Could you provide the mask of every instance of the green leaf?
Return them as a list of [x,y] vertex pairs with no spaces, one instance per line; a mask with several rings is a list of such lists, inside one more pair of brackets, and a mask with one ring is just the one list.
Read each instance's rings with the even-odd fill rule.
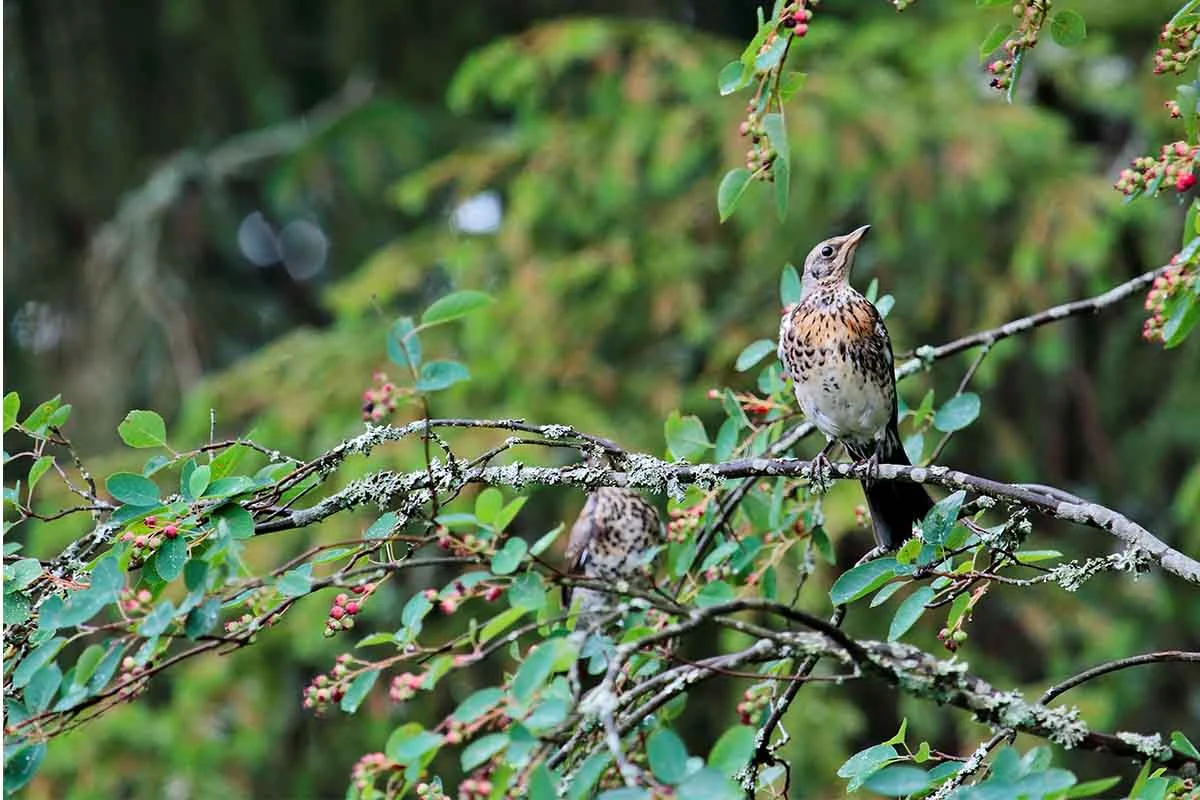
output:
[[724,581],[706,582],[695,597],[695,604],[701,608],[717,605],[731,601],[736,597],[734,588]]
[[1076,783],[1077,779],[1073,773],[1067,770],[1059,768],[1052,768],[1026,775],[1010,786],[1015,795],[1023,797],[1041,798],[1048,794],[1056,793],[1067,789]]
[[47,752],[47,745],[43,742],[15,749],[6,758],[3,771],[4,775],[3,786],[6,796],[11,796],[26,785],[36,773]]
[[1024,69],[1024,61],[1027,50],[1026,48],[1020,48],[1016,52],[1012,59],[1012,65],[1009,78],[1009,83],[1006,93],[1006,101],[1010,104],[1014,101],[1015,92]]
[[1053,15],[1050,21],[1050,31],[1052,39],[1059,45],[1063,47],[1072,47],[1082,42],[1086,37],[1087,33],[1085,19],[1077,12],[1068,9],[1059,11]]
[[107,478],[105,484],[107,490],[112,497],[119,502],[140,507],[159,505],[160,500],[158,487],[151,481],[143,476],[128,472],[117,472]]
[[581,800],[591,796],[591,791],[611,763],[611,756],[606,749],[601,749],[587,758],[575,773],[574,777],[567,788],[567,800]]
[[979,416],[981,403],[978,395],[970,392],[965,392],[949,399],[937,412],[934,417],[933,424],[938,430],[947,433],[960,430],[968,426]]
[[657,779],[670,785],[674,785],[680,782],[686,777],[688,769],[688,753],[683,743],[675,733],[668,729],[659,729],[650,735],[647,745],[647,758],[651,771]]
[[522,706],[527,705],[537,691],[541,689],[551,675],[558,653],[554,640],[545,640],[536,646],[522,663],[512,681],[511,688],[514,699]]
[[54,695],[58,690],[62,681],[63,674],[61,669],[55,662],[50,662],[35,673],[25,688],[23,696],[26,708],[30,712],[34,714],[39,713],[47,708]]
[[499,532],[504,531],[508,527],[524,505],[528,501],[528,497],[518,497],[504,506],[496,515],[492,523],[493,527]]
[[1106,792],[1121,782],[1120,775],[1107,778],[1099,779],[1078,784],[1067,790],[1062,796],[1064,798],[1070,798],[1089,797]]
[[485,643],[493,639],[513,625],[528,612],[525,608],[509,608],[488,620],[479,633],[479,643]]
[[187,484],[187,489],[191,497],[195,498],[199,498],[203,496],[210,482],[212,473],[210,465],[200,465],[195,468],[188,477]]
[[187,545],[182,535],[178,535],[174,538],[166,539],[157,551],[154,557],[155,561],[155,570],[163,580],[169,582],[175,579],[182,571],[187,558]]
[[694,414],[683,418],[678,411],[672,410],[665,423],[664,430],[669,452],[674,459],[691,461],[700,457],[713,445],[708,439],[703,423]]
[[198,606],[190,610],[185,620],[184,633],[190,639],[195,640],[200,636],[208,633],[219,620],[220,612],[220,600],[215,597],[210,597]]
[[346,713],[355,713],[360,705],[376,682],[381,671],[377,669],[372,669],[357,675],[349,684],[339,704],[339,708]]
[[145,410],[131,410],[118,427],[118,433],[126,445],[135,448],[165,447],[167,443],[165,423],[160,415],[153,411]]
[[1179,292],[1168,303],[1169,313],[1162,332],[1165,347],[1170,350],[1182,343],[1200,320],[1200,297],[1194,294]]
[[789,263],[784,266],[781,277],[780,294],[782,305],[785,307],[799,303],[802,298],[802,284],[800,276],[794,265]]
[[529,800],[557,800],[558,796],[557,787],[561,780],[558,776],[543,763],[536,766],[530,775],[528,781],[528,794]]
[[724,774],[732,775],[745,766],[753,754],[755,743],[756,729],[746,725],[738,725],[725,730],[711,750],[707,762],[708,766]]
[[769,47],[766,51],[756,56],[754,60],[754,66],[757,71],[767,71],[778,65],[782,60],[787,47],[789,37],[786,35],[779,35]]
[[4,582],[5,594],[23,589],[41,575],[43,570],[38,559],[24,558],[10,565],[6,565],[4,569]]
[[935,593],[932,587],[922,586],[907,597],[899,606],[892,620],[888,634],[888,641],[895,641],[902,637],[916,622],[926,610],[925,606],[933,597]]
[[6,432],[12,428],[16,423],[20,408],[20,399],[18,393],[14,391],[10,391],[4,396],[3,407],[3,431]]
[[928,773],[924,769],[908,765],[897,764],[888,766],[866,779],[864,786],[870,791],[893,797],[904,796],[920,792],[927,788],[931,783]]
[[5,626],[22,624],[30,618],[32,607],[29,599],[26,595],[14,592],[5,594],[3,598],[3,622]]
[[830,591],[831,599],[836,606],[855,601],[874,591],[898,574],[898,565],[895,557],[887,556],[849,569],[836,579]]
[[530,548],[530,553],[535,556],[539,555],[552,545],[565,529],[565,525],[560,523],[556,527],[540,537]]
[[794,71],[788,71],[783,76],[780,82],[779,91],[782,102],[787,103],[803,86],[806,81],[807,73]]
[[680,800],[740,800],[744,796],[739,786],[735,783],[725,774],[710,768],[703,768],[689,775],[683,782],[678,785],[676,797]]
[[28,491],[32,492],[38,482],[51,467],[55,459],[51,456],[42,456],[36,460],[30,468],[27,479]]
[[389,360],[398,365],[415,372],[420,365],[422,356],[420,343],[413,320],[407,316],[398,320],[391,326],[387,339],[386,348]]
[[205,497],[212,498],[221,498],[230,497],[250,491],[256,488],[255,482],[249,477],[244,475],[235,475],[215,479],[207,486]]
[[981,44],[980,43],[979,52],[980,62],[985,61],[991,53],[995,51],[1006,40],[1013,30],[1012,25],[1005,23],[998,23],[993,28]]
[[1200,753],[1194,745],[1183,732],[1176,730],[1171,733],[1170,740],[1170,746],[1176,750],[1194,759],[1200,760]]
[[455,361],[437,360],[425,363],[421,368],[419,377],[415,386],[416,391],[427,392],[440,391],[460,382],[470,380],[469,370],[462,364]]
[[276,583],[277,590],[286,597],[298,597],[306,594],[310,591],[312,583],[312,563],[305,563],[283,574]]
[[1048,550],[1035,550],[1019,551],[1014,554],[1019,563],[1028,564],[1061,558],[1062,554],[1060,551],[1047,549]]
[[417,762],[423,758],[429,752],[441,747],[445,738],[439,734],[424,730],[419,723],[407,723],[394,731],[389,738],[385,747],[385,753],[392,760],[402,765],[406,765]]
[[251,514],[240,506],[234,503],[223,505],[213,516],[217,519],[218,531],[221,535],[240,540],[252,537],[254,533],[254,522]]
[[469,724],[484,716],[500,703],[504,696],[504,691],[496,686],[476,691],[461,703],[452,714],[452,719],[464,725]]
[[492,298],[484,292],[472,290],[462,290],[443,296],[429,306],[421,317],[421,326],[428,327],[451,321],[465,316],[489,305],[494,302]]
[[421,592],[414,595],[406,602],[401,614],[401,623],[406,628],[420,624],[433,608],[432,601]]
[[790,199],[790,166],[786,160],[779,159],[772,166],[773,179],[772,186],[776,204],[777,216],[781,222],[786,221]]
[[505,733],[493,733],[479,738],[463,749],[460,758],[463,771],[468,772],[485,763],[509,745],[509,736]]
[[504,502],[502,493],[493,486],[485,489],[477,496],[474,509],[474,514],[479,523],[485,525],[491,525],[503,507]]
[[393,530],[396,526],[399,518],[397,513],[393,512],[387,512],[369,526],[367,530],[363,533],[363,538],[368,540],[386,538],[392,534]]
[[757,364],[765,357],[776,350],[776,342],[765,339],[761,339],[752,343],[742,350],[736,361],[735,368],[740,372],[745,372]]
[[786,165],[790,165],[790,148],[783,116],[778,113],[771,113],[763,116],[762,121],[764,131],[777,155],[777,162]]
[[747,168],[735,168],[727,172],[723,177],[719,185],[717,195],[717,203],[720,221],[724,222],[732,215],[751,180],[752,174]]
[[953,528],[957,520],[960,508],[965,499],[965,490],[959,490],[937,502],[927,514],[922,524],[922,537],[927,543],[935,545],[943,543]]
[[903,717],[896,734],[888,740],[881,744],[890,745],[903,744],[906,740],[907,725],[908,723],[907,717]]
[[160,635],[167,630],[174,617],[176,610],[173,602],[169,600],[163,600],[143,619],[138,627],[138,634],[146,639],[151,639]]
[[491,561],[491,572],[496,575],[507,575],[515,572],[520,565],[528,550],[528,545],[524,540],[517,537],[512,537],[507,540],[504,545],[493,557]]
[[546,586],[541,576],[535,572],[527,572],[519,575],[514,579],[507,592],[508,601],[512,607],[534,612],[540,611],[546,604]]
[[14,670],[11,677],[13,688],[18,689],[25,687],[35,674],[39,670],[53,658],[65,643],[66,639],[62,637],[55,637],[40,645],[28,654]]
[[725,65],[719,72],[717,82],[719,91],[721,96],[726,96],[735,92],[746,85],[749,76],[744,64],[739,61],[734,61]]
[[29,415],[21,425],[28,432],[39,435],[44,432],[51,414],[58,408],[61,401],[61,394],[56,396],[38,405]]

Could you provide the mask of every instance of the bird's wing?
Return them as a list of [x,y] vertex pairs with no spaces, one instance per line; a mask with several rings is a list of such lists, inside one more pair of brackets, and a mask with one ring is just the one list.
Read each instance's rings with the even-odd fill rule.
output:
[[565,553],[568,572],[579,572],[586,561],[588,552],[588,546],[596,531],[596,508],[597,500],[595,494],[590,494],[587,499],[578,517],[571,528]]

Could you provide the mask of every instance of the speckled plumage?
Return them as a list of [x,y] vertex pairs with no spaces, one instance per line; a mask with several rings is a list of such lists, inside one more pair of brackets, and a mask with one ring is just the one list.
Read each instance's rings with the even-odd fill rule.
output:
[[[643,573],[642,567],[649,551],[664,542],[665,534],[658,510],[637,492],[617,487],[600,487],[590,494],[571,530],[566,551],[567,566],[571,573],[607,581],[627,580],[634,584]],[[580,589],[581,605],[585,612],[593,612],[610,604],[608,595],[588,589]],[[572,593],[569,588],[564,593],[565,604],[570,605]]]
[[[778,352],[785,376],[793,379],[795,396],[802,412],[828,440],[842,442],[853,459],[863,461],[875,457],[878,463],[909,464],[898,434],[896,392],[891,341],[882,318],[875,306],[848,283],[855,252],[868,225],[853,232],[821,242],[809,254],[805,262],[801,301],[782,315]],[[872,517],[876,541],[883,549],[892,549],[911,534],[912,524],[921,520],[933,504],[923,487],[915,484],[865,481],[863,485]]]

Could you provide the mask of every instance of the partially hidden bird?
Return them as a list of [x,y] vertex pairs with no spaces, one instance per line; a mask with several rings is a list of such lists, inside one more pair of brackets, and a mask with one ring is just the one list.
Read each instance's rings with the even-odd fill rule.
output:
[[786,377],[792,378],[795,396],[802,413],[829,441],[813,463],[816,475],[828,467],[827,452],[840,441],[852,459],[868,466],[868,476],[862,483],[873,526],[875,541],[883,551],[892,550],[912,535],[913,524],[921,522],[934,503],[920,484],[872,479],[869,475],[881,464],[910,465],[898,433],[897,400],[893,354],[889,334],[878,309],[849,283],[857,248],[870,226],[865,225],[847,234],[828,239],[815,246],[805,259],[800,301],[783,312],[777,352]]
[[[665,532],[657,509],[636,491],[618,487],[599,487],[591,492],[571,530],[566,550],[566,559],[570,573],[607,582],[627,581],[631,586],[640,585],[645,574],[645,564],[653,549],[665,542]],[[614,605],[609,594],[588,588],[579,588],[581,623],[593,624],[600,613]],[[564,605],[570,607],[573,596],[572,587],[564,587]]]

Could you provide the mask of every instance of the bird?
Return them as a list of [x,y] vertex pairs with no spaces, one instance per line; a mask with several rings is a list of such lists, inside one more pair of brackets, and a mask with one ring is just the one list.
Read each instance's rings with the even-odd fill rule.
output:
[[[665,531],[658,510],[636,491],[620,487],[598,487],[591,492],[571,529],[565,555],[571,573],[608,582],[628,581],[632,586],[644,583],[644,567],[654,550],[665,542]],[[594,624],[600,614],[611,607],[611,596],[604,592],[580,587],[580,624]],[[572,587],[566,586],[563,591],[564,606],[570,607],[573,596]]]
[[913,524],[922,521],[934,503],[921,484],[877,480],[870,477],[880,463],[910,465],[899,436],[894,360],[889,333],[877,308],[849,282],[857,248],[871,226],[865,225],[849,233],[820,242],[806,255],[801,284],[801,300],[782,313],[777,351],[785,378],[792,379],[794,394],[802,413],[828,441],[813,463],[813,473],[819,475],[829,467],[827,453],[839,441],[858,465],[867,465],[867,475],[862,482],[877,546],[883,552],[895,549],[912,535]]

